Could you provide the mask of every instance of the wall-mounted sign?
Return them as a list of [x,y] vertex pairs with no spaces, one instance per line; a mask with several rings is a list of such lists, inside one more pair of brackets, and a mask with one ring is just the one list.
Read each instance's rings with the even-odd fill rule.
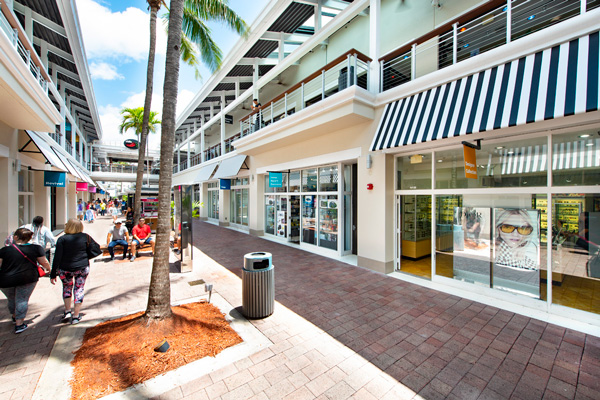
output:
[[139,147],[139,143],[137,140],[133,139],[128,139],[124,141],[124,146],[129,149],[138,149]]
[[44,171],[44,186],[53,187],[65,187],[66,183],[66,172],[50,171]]
[[233,116],[231,115],[225,115],[224,118],[226,124],[233,124]]
[[97,188],[94,186],[89,186],[88,188],[88,192],[91,193],[95,193],[97,192]]
[[219,184],[221,190],[230,190],[231,188],[231,180],[229,179],[221,179],[219,180],[220,184],[220,186]]
[[472,179],[477,179],[476,151],[474,148],[464,145],[463,146],[464,157],[465,173],[465,177]]
[[269,187],[273,188],[278,187],[278,188],[283,187],[283,174],[280,172],[269,172]]
[[87,192],[88,190],[88,183],[86,182],[76,182],[76,191],[83,191]]

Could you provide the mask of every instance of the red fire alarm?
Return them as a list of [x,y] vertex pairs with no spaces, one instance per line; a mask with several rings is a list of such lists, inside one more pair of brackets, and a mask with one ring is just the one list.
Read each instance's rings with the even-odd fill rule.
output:
[[374,184],[371,183],[367,184],[367,190],[373,190],[373,185]]

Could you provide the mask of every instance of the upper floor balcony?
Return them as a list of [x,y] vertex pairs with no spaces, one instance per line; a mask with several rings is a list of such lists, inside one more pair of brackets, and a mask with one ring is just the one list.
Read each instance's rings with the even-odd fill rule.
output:
[[412,41],[404,44],[380,58],[380,93],[409,82],[433,72],[462,62],[577,16],[600,6],[600,0],[509,0],[507,1],[491,1],[463,15],[458,19],[464,23],[457,22],[445,24]]

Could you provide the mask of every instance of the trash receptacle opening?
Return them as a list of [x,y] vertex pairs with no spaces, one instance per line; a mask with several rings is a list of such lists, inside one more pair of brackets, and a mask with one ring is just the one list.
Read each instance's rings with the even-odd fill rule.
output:
[[263,256],[267,254],[263,252],[262,252],[254,252],[250,254],[253,256]]
[[254,269],[256,270],[265,269],[269,267],[269,260],[267,259],[260,261],[254,263]]

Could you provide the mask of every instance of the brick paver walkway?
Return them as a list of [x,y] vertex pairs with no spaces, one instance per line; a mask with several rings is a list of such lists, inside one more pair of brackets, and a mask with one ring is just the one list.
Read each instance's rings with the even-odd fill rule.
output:
[[[234,306],[241,306],[241,267],[244,253],[258,250],[272,252],[275,266],[277,305],[273,316],[252,323],[274,344],[251,356],[207,375],[200,371],[196,380],[161,395],[160,399],[346,399],[441,399],[512,398],[519,399],[554,398],[600,399],[600,339],[408,283],[370,271],[207,223],[196,222],[194,226],[195,252],[194,271],[186,274],[171,273],[173,302],[183,301],[203,294],[202,286],[190,286],[188,282],[201,278],[214,284],[215,290]],[[0,298],[0,399],[30,399],[60,328],[61,303],[60,288],[42,280],[32,296],[28,317],[30,330],[15,336],[4,298]],[[140,257],[137,261],[95,262],[86,286],[86,299],[82,310],[86,319],[110,317],[145,309],[152,258]],[[94,224],[86,224],[86,231],[104,244],[110,220],[101,218]]]

